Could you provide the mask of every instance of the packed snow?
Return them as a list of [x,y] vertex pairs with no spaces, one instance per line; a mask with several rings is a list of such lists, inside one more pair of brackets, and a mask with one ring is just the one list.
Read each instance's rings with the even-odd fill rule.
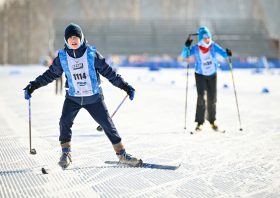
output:
[[[189,133],[195,129],[196,91],[193,68],[189,72],[187,102],[187,130],[184,129],[187,69],[162,69],[150,72],[148,68],[119,68],[117,72],[137,90],[133,101],[126,100],[115,115],[113,119],[128,153],[140,158],[146,163],[165,165],[182,165],[176,170],[165,170],[146,168],[137,168],[106,164],[105,161],[118,161],[113,149],[104,133],[96,130],[98,125],[84,109],[80,111],[73,124],[72,155],[73,162],[66,171],[57,166],[61,152],[59,139],[59,120],[65,95],[55,94],[55,82],[34,92],[31,99],[31,117],[32,147],[38,151],[36,155],[29,155],[29,122],[28,101],[24,99],[23,90],[28,83],[44,72],[47,68],[39,65],[1,66],[0,71],[0,176],[0,197],[150,197],[229,197],[276,198],[280,197],[280,78],[280,70],[266,71],[262,73],[254,73],[253,69],[234,69],[233,71],[241,122],[239,121],[231,71],[218,71],[217,123],[226,133],[214,132],[206,120],[202,133],[193,135]],[[112,115],[125,96],[125,92],[115,87],[103,78],[103,88],[106,105]],[[50,174],[41,174],[43,166]],[[264,88],[270,92],[263,93]],[[242,127],[243,131],[238,130]]]

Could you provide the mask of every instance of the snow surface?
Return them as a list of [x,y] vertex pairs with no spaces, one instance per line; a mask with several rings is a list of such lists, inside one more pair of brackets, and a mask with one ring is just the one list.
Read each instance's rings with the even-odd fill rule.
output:
[[[68,170],[63,171],[56,165],[61,153],[59,141],[59,120],[65,95],[55,95],[54,83],[35,91],[31,99],[32,139],[32,147],[38,151],[36,155],[29,155],[28,101],[23,98],[23,89],[29,82],[44,72],[48,68],[41,66],[32,66],[0,66],[0,175],[0,197],[150,197],[234,197],[273,198],[280,197],[280,80],[280,70],[274,70],[274,74],[266,72],[262,74],[252,74],[253,70],[244,69],[234,70],[234,77],[243,131],[239,131],[240,126],[237,111],[232,80],[230,71],[218,71],[218,87],[217,122],[220,128],[226,130],[225,134],[212,131],[208,122],[205,123],[203,132],[195,135],[190,135],[190,131],[195,128],[194,120],[196,104],[196,91],[193,70],[190,70],[189,81],[187,115],[187,130],[183,130],[184,124],[186,77],[186,69],[163,69],[151,72],[146,68],[121,68],[117,71],[137,90],[134,101],[126,100],[113,119],[128,153],[138,157],[147,163],[171,165],[182,165],[176,171],[139,168],[121,167],[105,164],[106,160],[117,160],[113,148],[105,135],[96,130],[97,124],[84,109],[80,111],[73,124],[72,155],[73,162]],[[103,87],[106,105],[112,114],[127,94],[104,79]],[[50,174],[44,176],[40,170],[43,166]],[[261,93],[264,88],[268,89],[270,93]]]

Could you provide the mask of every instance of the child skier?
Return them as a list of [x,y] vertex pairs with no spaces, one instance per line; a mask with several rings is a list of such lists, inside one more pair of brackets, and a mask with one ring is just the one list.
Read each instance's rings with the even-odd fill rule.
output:
[[[218,126],[216,122],[216,112],[217,90],[217,74],[218,64],[216,58],[216,53],[220,54],[222,57],[227,58],[232,55],[231,51],[227,48],[226,51],[213,41],[212,40],[212,35],[207,27],[201,27],[197,30],[199,43],[191,47],[190,52],[190,56],[195,55],[196,59],[195,75],[197,91],[197,99],[196,116],[195,121],[197,124],[195,130],[199,131],[202,130],[205,119],[205,111],[207,110],[206,118],[210,123],[213,130],[218,130]],[[193,40],[187,38],[187,40],[181,54],[182,58],[188,58],[188,50],[190,47]],[[207,98],[207,101],[204,99]]]
[[71,129],[74,119],[81,108],[85,108],[93,118],[104,130],[106,135],[110,141],[121,163],[128,164],[134,166],[138,166],[142,165],[143,161],[127,153],[121,141],[121,138],[109,114],[104,102],[104,98],[100,84],[100,74],[105,77],[115,86],[127,92],[131,100],[133,100],[135,90],[132,86],[127,84],[105,61],[102,55],[97,51],[95,47],[90,46],[84,36],[81,29],[78,25],[72,23],[65,28],[64,37],[65,46],[64,50],[59,50],[59,54],[54,60],[52,64],[46,72],[36,78],[36,80],[30,82],[25,89],[25,99],[29,99],[33,91],[48,84],[57,79],[65,72],[66,80],[65,86],[66,90],[66,95],[59,124],[60,126],[60,135],[59,139],[61,144],[62,151],[62,155],[58,164],[63,167],[67,167],[71,161],[71,139],[72,133]]

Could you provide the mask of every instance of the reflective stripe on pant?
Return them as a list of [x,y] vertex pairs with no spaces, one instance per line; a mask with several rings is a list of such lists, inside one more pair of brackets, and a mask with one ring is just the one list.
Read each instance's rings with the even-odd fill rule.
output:
[[85,105],[81,105],[75,102],[68,98],[66,98],[64,102],[62,113],[60,120],[60,134],[59,141],[61,141],[61,144],[71,141],[72,133],[71,127],[75,118],[81,108],[85,108],[90,114],[93,118],[103,129],[107,137],[108,137],[112,144],[116,144],[120,142],[121,142],[121,138],[118,133],[116,128],[109,114],[106,106],[104,102],[104,101],[99,102]]
[[217,73],[211,76],[206,76],[195,73],[196,84],[197,90],[197,100],[196,115],[195,122],[202,123],[204,123],[205,119],[205,110],[206,112],[206,119],[211,123],[213,123],[216,119],[216,112],[217,92]]

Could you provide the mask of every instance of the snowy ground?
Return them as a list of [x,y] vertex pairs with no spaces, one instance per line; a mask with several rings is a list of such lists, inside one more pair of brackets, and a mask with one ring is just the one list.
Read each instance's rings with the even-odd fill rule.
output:
[[[150,72],[146,69],[140,68],[122,68],[118,71],[137,91],[134,101],[126,100],[113,119],[122,139],[127,151],[149,163],[172,165],[182,164],[180,168],[174,171],[143,168],[131,168],[105,164],[106,160],[117,160],[110,142],[104,134],[96,131],[97,124],[84,109],[80,111],[73,125],[72,155],[73,163],[65,172],[55,167],[61,154],[58,138],[59,134],[59,120],[64,99],[64,95],[55,95],[54,83],[35,91],[31,100],[32,116],[32,147],[38,151],[36,155],[29,155],[28,101],[23,98],[23,89],[29,81],[34,79],[47,68],[40,66],[0,66],[0,174],[0,197],[150,197],[234,197],[273,198],[280,197],[280,81],[280,71],[275,69],[274,74],[252,74],[252,70],[234,70],[234,77],[237,93],[243,131],[239,131],[239,123],[233,87],[231,73],[219,71],[218,80],[217,122],[221,128],[226,130],[225,134],[213,132],[206,121],[203,133],[192,135],[188,132],[196,127],[194,121],[196,101],[196,90],[194,80],[193,70],[190,71],[189,82],[187,120],[187,130],[184,130],[184,117],[186,74],[186,70],[164,69],[158,72]],[[125,93],[104,80],[103,86],[106,104],[112,114],[124,97]],[[41,170],[42,166],[51,172],[47,175],[42,175]],[[263,88],[267,88],[270,93],[262,93]],[[229,88],[224,88],[225,83]]]

